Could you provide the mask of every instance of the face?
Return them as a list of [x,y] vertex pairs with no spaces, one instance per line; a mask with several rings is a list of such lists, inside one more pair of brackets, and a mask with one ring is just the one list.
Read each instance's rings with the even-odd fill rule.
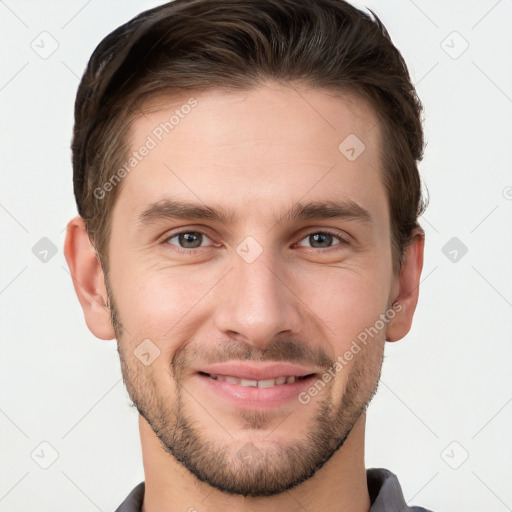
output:
[[[224,492],[255,496],[279,494],[312,476],[337,452],[369,402],[378,383],[390,309],[397,292],[397,278],[392,272],[390,217],[381,174],[377,117],[365,103],[349,95],[341,99],[317,89],[299,89],[271,83],[242,93],[215,91],[146,105],[148,113],[134,121],[131,140],[134,152],[152,139],[155,143],[124,179],[112,215],[108,288],[125,382],[133,402],[159,438],[166,450],[201,480]],[[181,114],[171,129],[166,124],[177,109]],[[191,96],[196,100],[192,108],[183,108]]]

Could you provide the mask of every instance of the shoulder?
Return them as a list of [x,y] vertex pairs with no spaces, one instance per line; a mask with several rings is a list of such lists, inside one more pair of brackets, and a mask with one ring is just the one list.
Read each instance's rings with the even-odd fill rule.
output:
[[371,468],[366,470],[367,476],[367,482],[371,503],[371,507],[369,512],[386,512],[390,510],[399,510],[402,512],[434,512],[418,506],[408,506],[403,495],[399,481],[396,475],[390,471],[383,468]]
[[142,505],[144,496],[145,486],[145,482],[141,482],[133,489],[127,497],[116,510],[115,512],[140,512],[142,509]]

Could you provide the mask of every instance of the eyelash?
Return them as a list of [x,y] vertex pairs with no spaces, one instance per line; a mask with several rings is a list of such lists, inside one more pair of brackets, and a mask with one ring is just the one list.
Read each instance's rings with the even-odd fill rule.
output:
[[[171,234],[163,240],[163,244],[173,246],[173,250],[181,254],[194,255],[198,252],[204,249],[211,249],[212,247],[183,248],[169,243],[169,240],[182,234],[189,233],[199,234],[210,238],[206,233],[196,230],[183,230]],[[314,251],[326,252],[339,245],[341,246],[345,246],[349,243],[347,239],[339,234],[329,230],[318,230],[310,232],[301,238],[299,242],[312,235],[317,234],[328,235],[338,239],[339,243],[327,248],[322,249],[311,247],[304,247]],[[297,245],[298,242],[294,244]]]

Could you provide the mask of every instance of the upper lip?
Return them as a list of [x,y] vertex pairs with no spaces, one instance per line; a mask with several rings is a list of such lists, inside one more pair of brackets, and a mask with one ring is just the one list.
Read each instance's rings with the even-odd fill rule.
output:
[[259,380],[274,379],[283,376],[304,376],[316,373],[316,369],[289,363],[265,362],[243,362],[233,362],[219,363],[199,368],[197,372],[201,372],[213,375],[231,376],[236,378],[243,379]]

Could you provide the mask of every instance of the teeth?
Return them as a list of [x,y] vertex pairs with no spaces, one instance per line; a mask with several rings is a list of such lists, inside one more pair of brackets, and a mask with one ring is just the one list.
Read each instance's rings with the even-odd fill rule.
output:
[[253,380],[241,379],[240,381],[240,385],[245,386],[258,386],[258,382],[257,380]]
[[259,388],[263,388],[272,387],[276,385],[276,379],[268,379],[266,380],[258,381],[258,386]]
[[225,381],[229,383],[244,386],[256,387],[263,388],[267,388],[282,385],[288,383],[293,383],[301,377],[289,376],[290,377],[282,376],[278,377],[274,379],[259,380],[245,379],[240,379],[230,376],[221,376],[209,374],[210,378],[221,381]]

